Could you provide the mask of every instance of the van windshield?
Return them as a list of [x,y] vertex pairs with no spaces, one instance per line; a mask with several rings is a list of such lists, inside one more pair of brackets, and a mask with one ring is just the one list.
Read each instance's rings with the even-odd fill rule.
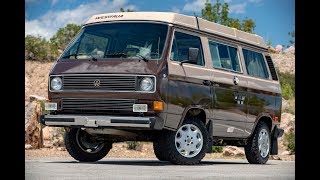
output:
[[168,26],[163,24],[147,23],[111,23],[109,24],[102,24],[90,25],[83,28],[78,34],[62,55],[61,59],[65,60],[72,59],[99,59],[122,58],[139,59],[144,58],[150,60],[156,60],[161,58],[165,42],[168,29]]

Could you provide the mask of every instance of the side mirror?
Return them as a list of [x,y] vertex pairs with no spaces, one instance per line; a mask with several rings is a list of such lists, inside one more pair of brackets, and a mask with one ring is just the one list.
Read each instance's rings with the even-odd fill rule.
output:
[[197,64],[198,60],[198,56],[199,50],[198,48],[189,48],[188,51],[188,59],[180,62],[180,66],[181,65],[184,63],[186,63]]
[[199,50],[198,48],[189,48],[188,55],[188,60],[190,63],[194,63],[196,64],[198,60],[198,56]]

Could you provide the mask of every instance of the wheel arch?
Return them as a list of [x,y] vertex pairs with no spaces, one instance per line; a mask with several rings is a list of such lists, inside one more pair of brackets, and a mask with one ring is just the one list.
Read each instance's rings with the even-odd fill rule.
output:
[[182,125],[186,118],[187,117],[191,116],[195,117],[198,117],[204,124],[205,126],[208,122],[206,118],[207,116],[205,109],[203,107],[199,106],[190,106],[186,108],[185,109],[182,115],[179,123],[177,128],[178,128]]
[[256,128],[258,123],[263,122],[265,122],[269,128],[270,132],[271,133],[273,129],[273,123],[271,115],[266,113],[263,113],[261,114],[257,117],[255,122],[254,125],[254,126],[250,135],[251,136],[252,136],[254,131],[255,131]]

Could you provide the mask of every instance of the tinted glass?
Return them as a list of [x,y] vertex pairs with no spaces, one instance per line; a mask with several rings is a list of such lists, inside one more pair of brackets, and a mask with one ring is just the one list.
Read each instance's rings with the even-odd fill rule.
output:
[[171,59],[174,61],[179,61],[188,60],[188,54],[189,48],[197,48],[199,49],[198,60],[197,65],[199,65],[203,66],[204,64],[202,53],[202,48],[200,38],[196,36],[190,35],[183,33],[179,32],[175,32],[175,34],[173,40],[172,48],[171,53]]
[[260,53],[244,49],[243,48],[243,53],[245,61],[246,68],[249,75],[256,77],[267,79],[269,76],[264,59],[262,53]]
[[155,59],[159,59],[162,55],[167,33],[168,26],[163,24],[145,23],[113,23],[111,24],[99,24],[87,26],[83,28],[75,39],[62,55],[63,59],[84,59],[92,57],[103,59],[114,58],[140,58],[142,56],[152,60]]
[[237,48],[236,48],[218,43],[216,42],[209,41],[209,46],[212,60],[213,66],[217,68],[221,68],[233,71],[240,72],[241,72],[241,69],[237,51]]

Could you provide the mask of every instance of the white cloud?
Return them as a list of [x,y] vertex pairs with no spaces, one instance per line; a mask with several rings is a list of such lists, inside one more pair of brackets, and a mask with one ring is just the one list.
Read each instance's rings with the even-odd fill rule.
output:
[[253,3],[259,3],[263,0],[248,0],[248,2]]
[[200,12],[203,7],[204,9],[204,7],[206,0],[194,0],[196,1],[186,3],[183,8],[183,11],[196,12]]
[[51,6],[53,6],[60,0],[51,0]]
[[231,13],[240,14],[245,13],[245,10],[247,3],[241,3],[239,4],[231,4],[229,7],[229,12]]
[[176,7],[172,7],[171,10],[173,12],[180,13],[182,11],[180,9]]
[[231,3],[233,1],[231,0],[224,0],[225,3]]
[[47,39],[49,39],[55,34],[58,29],[63,27],[67,24],[72,23],[78,24],[82,24],[90,17],[95,14],[103,13],[118,12],[121,7],[123,7],[126,9],[135,9],[137,8],[133,5],[128,4],[128,0],[112,0],[114,1],[106,0],[99,0],[101,1],[86,4],[82,4],[77,7],[73,9],[67,9],[59,11],[49,11],[45,14],[38,18],[33,20],[25,20],[25,35],[39,35]]

